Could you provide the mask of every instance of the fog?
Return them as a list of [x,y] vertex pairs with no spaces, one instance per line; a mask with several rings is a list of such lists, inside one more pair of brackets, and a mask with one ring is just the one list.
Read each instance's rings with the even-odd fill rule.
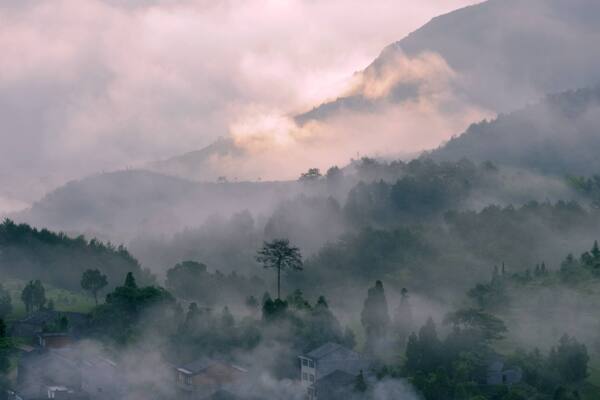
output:
[[0,111],[0,216],[8,217],[0,226],[0,399],[36,399],[54,390],[70,398],[93,400],[140,399],[265,400],[277,399],[362,400],[592,400],[598,394],[600,254],[599,104],[598,5],[590,0],[511,0],[426,2],[268,1],[93,0],[88,2],[7,1],[0,6]]

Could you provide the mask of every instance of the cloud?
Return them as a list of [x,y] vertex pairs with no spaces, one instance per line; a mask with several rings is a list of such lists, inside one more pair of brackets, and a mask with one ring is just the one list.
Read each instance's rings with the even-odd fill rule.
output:
[[[233,122],[229,129],[236,145],[245,150],[236,156],[216,157],[213,161],[214,165],[227,165],[229,169],[225,173],[231,173],[248,178],[255,176],[267,176],[280,179],[294,178],[309,167],[327,168],[332,165],[344,165],[353,157],[364,155],[403,156],[433,147],[457,132],[461,132],[472,122],[493,116],[493,113],[467,101],[454,93],[454,85],[458,76],[438,54],[426,52],[413,57],[397,54],[393,60],[378,68],[370,68],[353,76],[343,91],[347,99],[359,99],[355,106],[342,101],[342,106],[327,110],[328,104],[321,106],[324,110],[312,111],[317,117],[308,119],[303,123],[281,110],[252,107],[242,113],[238,113],[240,119]],[[398,87],[411,87],[403,96],[399,94]]]
[[[474,2],[467,0],[440,2],[428,0],[415,5],[406,1],[379,0],[371,2],[332,0],[319,1],[305,0],[275,1],[271,0],[215,1],[140,0],[121,2],[106,0],[9,1],[0,5],[0,116],[3,121],[0,151],[0,169],[11,171],[11,178],[49,176],[67,179],[106,169],[113,169],[161,158],[202,147],[236,127],[236,123],[252,109],[275,109],[280,118],[322,101],[346,87],[348,77],[368,64],[384,45],[403,36],[435,15]],[[32,201],[32,196],[24,195],[17,200]]]

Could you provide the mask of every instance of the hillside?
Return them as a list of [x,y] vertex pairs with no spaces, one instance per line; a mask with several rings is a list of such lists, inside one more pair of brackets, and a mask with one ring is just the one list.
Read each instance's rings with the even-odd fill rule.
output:
[[[483,3],[457,10],[433,19],[422,27],[401,40],[386,47],[379,56],[360,74],[385,80],[386,75],[395,69],[398,57],[416,57],[425,53],[434,53],[442,57],[458,78],[453,83],[453,91],[465,101],[495,112],[511,111],[546,94],[597,84],[600,80],[600,72],[596,67],[600,61],[600,50],[596,44],[600,35],[600,27],[597,23],[597,16],[600,12],[600,3],[593,0],[490,0]],[[340,98],[321,105],[297,117],[298,122],[303,123],[309,120],[327,118],[342,110],[357,111],[370,111],[381,99],[372,100],[361,95],[341,94]],[[398,79],[396,86],[389,91],[385,101],[396,103],[416,99],[420,92],[420,86],[407,85],[404,79]]]
[[71,238],[63,233],[57,233],[44,229],[39,230],[25,224],[16,224],[12,221],[6,219],[0,226],[0,271],[3,277],[24,280],[30,280],[39,279],[56,287],[76,291],[80,291],[80,282],[82,273],[88,269],[98,269],[107,276],[109,285],[114,285],[120,282],[127,273],[131,272],[146,282],[152,279],[142,270],[138,261],[122,246],[116,247],[109,243],[103,243],[94,239],[88,240],[81,236]]
[[236,146],[232,139],[228,138],[221,138],[202,149],[190,152],[163,160],[150,163],[145,167],[149,170],[172,176],[183,177],[194,180],[203,181],[217,181],[221,173],[219,167],[212,162],[215,157],[234,157],[243,155],[243,149]]
[[534,170],[542,173],[562,175],[568,174],[587,175],[597,174],[600,170],[600,160],[597,153],[600,143],[598,128],[600,121],[600,86],[592,89],[584,89],[572,91],[546,97],[543,101],[515,112],[500,116],[492,121],[484,121],[473,125],[464,133],[427,155],[436,160],[457,160],[464,157],[477,161],[491,161],[495,163]]
[[125,241],[129,238],[140,233],[156,233],[167,234],[175,232],[187,227],[197,225],[208,217],[216,214],[225,215],[244,210],[248,210],[259,213],[272,208],[281,199],[294,194],[294,183],[277,182],[200,183],[141,170],[130,170],[100,174],[69,183],[51,192],[26,211],[13,215],[15,220],[64,231],[91,233],[95,236],[108,237],[115,241]]

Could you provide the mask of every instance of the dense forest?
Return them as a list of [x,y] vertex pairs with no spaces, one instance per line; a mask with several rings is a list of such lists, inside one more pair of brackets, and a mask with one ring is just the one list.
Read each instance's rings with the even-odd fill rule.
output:
[[63,233],[55,233],[45,229],[37,229],[25,224],[19,224],[7,219],[0,226],[0,270],[5,277],[25,280],[39,279],[56,286],[72,290],[79,290],[81,275],[86,269],[95,268],[100,268],[107,274],[110,284],[114,286],[122,277],[123,272],[131,272],[147,283],[152,279],[148,271],[143,271],[138,261],[122,245],[116,246],[110,243],[104,243],[95,239],[87,240],[84,236],[70,237]]

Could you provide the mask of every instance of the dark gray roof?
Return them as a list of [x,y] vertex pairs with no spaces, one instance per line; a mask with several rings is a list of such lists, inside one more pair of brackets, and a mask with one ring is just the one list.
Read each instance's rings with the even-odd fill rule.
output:
[[357,376],[341,370],[337,370],[324,377],[317,381],[316,386],[317,388],[322,387],[329,385],[341,386],[350,384],[355,382]]
[[336,343],[329,342],[311,351],[304,356],[316,360],[321,360],[335,357],[337,359],[355,359],[359,357],[359,354],[352,350],[346,347]]
[[199,359],[184,365],[177,368],[183,369],[190,372],[190,373],[195,374],[199,373],[208,368],[220,362],[214,360],[207,357],[203,357]]
[[74,334],[79,334],[85,327],[88,323],[90,318],[88,314],[73,312],[51,311],[45,310],[43,311],[37,311],[18,321],[15,321],[12,325],[10,331],[11,336],[20,337],[29,337],[34,336],[42,331],[44,325],[50,325],[64,316],[67,318],[70,332]]
[[351,374],[340,370],[336,370],[316,382],[315,387],[317,398],[323,398],[329,400],[339,400],[346,399],[351,396],[353,391],[356,380],[356,375]]

